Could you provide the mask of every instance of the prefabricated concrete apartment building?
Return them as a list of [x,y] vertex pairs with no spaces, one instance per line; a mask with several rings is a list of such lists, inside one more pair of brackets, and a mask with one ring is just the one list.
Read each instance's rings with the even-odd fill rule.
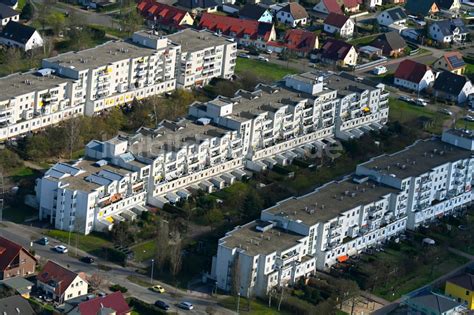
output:
[[94,48],[81,51],[65,53],[42,61],[42,69],[9,75],[0,79],[0,141],[29,133],[78,115],[93,115],[105,109],[132,102],[133,100],[172,91],[178,87],[186,88],[208,84],[214,78],[230,79],[234,73],[237,49],[233,40],[205,31],[186,29],[177,33],[164,37],[148,31],[141,31],[134,33],[132,39],[125,41],[110,41]]
[[[288,198],[261,212],[260,219],[235,228],[219,240],[217,254],[214,258],[210,277],[216,281],[218,287],[227,291],[237,288],[243,296],[255,295],[266,296],[271,288],[292,284],[300,278],[314,273],[316,269],[326,270],[339,261],[345,261],[350,256],[360,254],[365,248],[378,246],[409,229],[424,225],[437,218],[461,211],[473,201],[472,185],[474,169],[474,132],[461,130],[448,130],[439,138],[420,140],[403,150],[393,154],[379,156],[357,166],[355,174],[340,181],[331,182],[304,196]],[[238,273],[239,277],[233,278]]]
[[345,73],[305,73],[285,77],[282,81],[273,85],[258,84],[253,91],[238,90],[233,98],[221,97],[203,103],[197,102],[190,105],[188,116],[177,121],[162,121],[156,129],[141,128],[135,134],[119,135],[107,141],[92,140],[86,147],[85,157],[72,164],[58,163],[48,170],[42,178],[37,181],[36,192],[41,219],[47,219],[58,229],[75,231],[87,234],[94,230],[110,230],[116,222],[133,219],[145,209],[146,204],[160,207],[169,202],[174,203],[198,190],[209,192],[222,188],[245,176],[244,169],[260,171],[277,164],[286,165],[298,156],[303,156],[310,151],[331,144],[336,137],[346,139],[358,137],[367,131],[381,128],[388,118],[388,95],[383,84],[376,84]]

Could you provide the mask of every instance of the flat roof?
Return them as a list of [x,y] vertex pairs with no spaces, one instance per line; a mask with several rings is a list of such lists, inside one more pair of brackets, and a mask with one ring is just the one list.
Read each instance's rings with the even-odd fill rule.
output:
[[212,48],[211,44],[215,46],[221,45],[232,44],[227,37],[217,35],[209,31],[205,30],[198,30],[187,28],[183,30],[173,34],[166,36],[172,43],[181,45],[181,50],[184,52],[194,52],[208,48]]
[[124,176],[132,172],[123,168],[108,164],[101,166],[96,165],[97,160],[87,159],[83,159],[72,165],[74,167],[84,171],[74,176],[73,175],[58,179],[50,176],[49,179],[54,180],[60,182],[64,184],[68,184],[68,189],[76,190],[80,191],[91,192],[100,187],[102,187],[102,185],[86,180],[89,175],[96,174],[103,170],[109,171]]
[[132,137],[139,136],[147,145],[144,151],[141,146],[137,146],[140,150],[132,150],[134,155],[135,154],[148,157],[152,157],[156,156],[156,152],[150,152],[149,147],[160,150],[165,150],[169,152],[175,152],[180,150],[185,145],[192,143],[198,144],[205,139],[216,137],[221,137],[226,134],[234,131],[211,124],[205,125],[198,124],[194,121],[189,119],[182,119],[178,121],[163,121],[157,129],[149,129],[140,131],[136,134],[129,135]]
[[39,91],[46,90],[57,87],[58,85],[69,82],[74,82],[72,80],[52,75],[44,76],[38,75],[35,70],[25,73],[16,73],[0,78],[0,101],[8,100],[18,96]]
[[247,254],[251,256],[262,254],[267,255],[276,251],[280,252],[298,244],[299,242],[304,236],[278,228],[274,227],[264,232],[261,232],[255,229],[259,225],[259,221],[253,221],[251,222],[239,227],[228,233],[228,235],[220,239],[220,244],[230,248],[240,248]]
[[474,130],[466,129],[450,129],[443,132],[450,134],[464,138],[471,140],[474,140]]
[[346,211],[350,210],[359,206],[366,205],[379,200],[383,197],[391,193],[397,193],[398,190],[369,181],[359,184],[352,181],[352,179],[346,179],[339,182],[331,182],[306,195],[287,199],[264,211],[271,214],[288,218],[295,221],[300,220],[305,224],[310,225],[326,222],[336,217]]
[[365,163],[360,165],[364,167],[375,170],[380,173],[393,176],[401,179],[416,176],[428,172],[437,167],[446,163],[468,158],[472,157],[472,152],[468,150],[443,142],[438,138],[424,140],[420,140],[409,146],[404,150],[388,155],[384,155],[376,157]]
[[74,69],[80,71],[92,68],[97,68],[126,59],[138,58],[144,56],[148,56],[153,55],[156,51],[155,49],[149,48],[132,43],[128,41],[110,41],[90,49],[73,52],[64,53],[54,57],[44,59],[49,62],[57,64],[64,67]]

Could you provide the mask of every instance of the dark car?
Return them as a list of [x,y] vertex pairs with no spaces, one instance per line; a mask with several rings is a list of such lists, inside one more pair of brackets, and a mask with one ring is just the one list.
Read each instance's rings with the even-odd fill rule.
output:
[[40,239],[37,241],[38,244],[43,245],[48,245],[49,243],[49,241],[47,237],[44,237]]
[[87,256],[83,257],[80,260],[85,263],[90,264],[94,263],[95,259],[94,261],[94,258]]
[[155,302],[155,306],[161,309],[165,310],[169,310],[170,308],[170,306],[166,303],[164,301],[158,300]]

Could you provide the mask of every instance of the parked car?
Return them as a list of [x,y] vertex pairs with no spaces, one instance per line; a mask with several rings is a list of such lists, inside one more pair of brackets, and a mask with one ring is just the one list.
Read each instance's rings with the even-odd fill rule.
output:
[[428,105],[428,102],[425,100],[421,98],[418,98],[414,101],[416,105],[425,107],[426,106]]
[[85,263],[90,264],[94,263],[95,260],[93,260],[95,259],[89,256],[85,256],[83,257],[79,260]]
[[154,285],[154,286],[149,289],[153,291],[155,292],[162,293],[166,292],[165,291],[165,289],[160,285]]
[[182,309],[189,310],[191,310],[195,307],[189,302],[184,301],[180,302],[177,306]]
[[257,57],[258,60],[266,62],[269,62],[269,59],[265,57],[260,55],[260,56]]
[[446,115],[452,116],[453,114],[452,112],[445,108],[441,109],[440,108],[439,112]]
[[268,49],[267,49],[264,51],[268,54],[272,54],[272,50]]
[[161,309],[165,310],[169,310],[170,308],[170,306],[166,303],[164,301],[158,300],[155,302],[155,306]]
[[378,66],[376,67],[372,70],[373,74],[377,75],[381,75],[387,73],[388,70],[387,69],[385,66]]
[[250,59],[250,56],[247,54],[241,53],[237,55],[239,56],[237,57],[248,59]]
[[403,95],[399,97],[399,101],[400,100],[410,103],[413,103],[414,101],[414,99],[408,96]]
[[464,118],[464,120],[471,122],[474,122],[474,117],[470,115],[466,115]]
[[47,237],[43,237],[37,241],[38,244],[43,245],[48,245],[49,243],[49,239]]
[[62,245],[56,245],[54,248],[54,249],[56,252],[64,254],[68,252],[68,250],[66,246]]

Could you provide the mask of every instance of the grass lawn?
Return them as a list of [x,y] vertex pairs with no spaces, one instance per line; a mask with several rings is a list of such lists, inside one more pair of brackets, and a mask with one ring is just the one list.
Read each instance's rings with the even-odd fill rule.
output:
[[156,246],[156,241],[154,240],[150,240],[143,243],[136,245],[131,248],[134,254],[134,260],[141,262],[149,260],[154,257]]
[[441,113],[432,110],[425,107],[416,106],[412,104],[396,99],[390,99],[389,105],[390,107],[389,119],[393,121],[398,121],[403,124],[410,123],[416,123],[417,119],[422,117],[429,118],[432,122],[431,124],[425,127],[425,130],[429,132],[440,134],[442,130],[443,124],[447,119],[452,119],[451,117]]
[[256,76],[268,81],[277,81],[282,79],[285,75],[297,73],[295,70],[267,62],[255,60],[256,59],[237,58],[236,66],[235,70],[236,74],[240,74],[248,72],[252,73]]
[[28,219],[33,218],[38,216],[38,210],[27,206],[26,205],[22,205],[20,206],[10,207],[6,207],[3,211],[3,219],[9,221],[11,221],[17,223],[23,223]]
[[117,29],[118,28],[104,26],[104,25],[95,24],[91,24],[90,27],[100,30],[104,31],[106,34],[117,37],[121,38],[125,38],[130,37],[130,35]]
[[26,5],[27,1],[28,0],[19,0],[18,3],[18,7],[15,9],[20,12],[21,12],[24,6]]
[[372,35],[361,37],[359,37],[355,39],[348,41],[350,44],[355,45],[363,46],[368,44],[372,42],[378,35],[379,34],[374,34],[376,35]]
[[436,251],[425,255],[434,255],[424,263],[416,263],[410,262],[410,266],[404,272],[402,269],[407,263],[407,258],[410,253],[423,251],[427,251],[427,248],[422,248],[421,245],[415,246],[406,243],[402,243],[400,249],[396,250],[388,247],[384,252],[377,253],[373,256],[363,256],[361,261],[358,264],[358,270],[369,277],[374,277],[374,271],[381,266],[387,268],[383,278],[376,278],[377,282],[370,291],[374,294],[389,301],[393,301],[410,292],[426,285],[432,281],[466,263],[468,259],[455,255],[440,247],[433,247]]
[[136,276],[130,275],[131,276],[127,276],[127,280],[140,286],[148,288],[152,286],[151,285],[149,281],[146,281],[141,278]]
[[[108,240],[101,236],[94,234],[84,235],[76,233],[71,233],[70,241],[72,245],[76,245],[76,236],[77,238],[77,244],[78,248],[82,250],[95,255],[98,251],[102,251],[102,247],[111,247],[112,243]],[[66,244],[70,243],[69,242],[69,232],[65,231],[57,230],[50,230],[45,234],[51,237],[57,239]]]
[[[268,306],[261,302],[253,300],[250,301],[250,311],[248,303],[246,298],[240,298],[240,305],[239,309],[241,314],[254,315],[285,315],[289,313],[281,311],[280,312],[276,309],[276,305],[274,308],[268,308]],[[227,297],[219,302],[220,304],[226,308],[235,311],[237,310],[237,297]]]

